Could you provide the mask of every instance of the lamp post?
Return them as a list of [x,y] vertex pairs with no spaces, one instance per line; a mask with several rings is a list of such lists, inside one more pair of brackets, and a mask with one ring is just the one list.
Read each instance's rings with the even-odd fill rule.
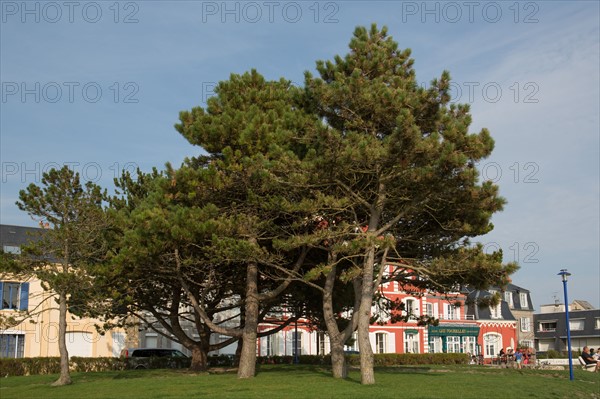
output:
[[563,286],[564,290],[565,310],[566,325],[567,331],[567,335],[568,353],[569,361],[570,381],[574,380],[573,370],[572,355],[571,339],[570,334],[569,311],[568,299],[567,288],[567,278],[572,274],[568,272],[567,273],[567,269],[561,269],[560,273],[558,273],[562,278]]
[[294,347],[294,364],[299,364],[298,344],[298,318],[296,317],[295,323],[294,342],[293,349]]

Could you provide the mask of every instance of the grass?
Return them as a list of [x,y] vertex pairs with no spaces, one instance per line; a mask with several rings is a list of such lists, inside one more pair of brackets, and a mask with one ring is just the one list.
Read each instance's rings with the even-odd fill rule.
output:
[[600,373],[592,373],[575,369],[575,381],[569,381],[569,371],[499,369],[480,366],[426,366],[381,368],[376,370],[376,386],[360,386],[360,376],[357,370],[352,370],[347,380],[334,380],[327,367],[299,365],[277,365],[273,366],[261,366],[259,374],[254,379],[238,380],[234,372],[226,373],[197,374],[179,370],[135,370],[72,374],[73,385],[62,387],[49,386],[58,377],[54,375],[0,378],[0,398],[90,399],[101,398],[245,398],[371,398],[375,399],[392,398],[556,398],[600,398]]

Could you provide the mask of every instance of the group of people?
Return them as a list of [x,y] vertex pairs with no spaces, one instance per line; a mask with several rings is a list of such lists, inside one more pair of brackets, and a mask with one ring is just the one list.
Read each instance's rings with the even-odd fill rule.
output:
[[600,369],[600,349],[599,347],[595,354],[594,349],[590,349],[587,345],[583,349],[582,355],[581,356],[584,361],[587,365],[591,364],[595,364],[596,365],[595,370],[597,373]]
[[512,348],[508,347],[506,353],[503,347],[499,353],[500,361],[502,362],[506,362],[509,360],[514,360],[518,369],[521,369],[523,365],[527,365],[531,360],[533,354],[530,348],[520,349],[518,348],[513,352]]
[[[506,352],[503,347],[498,354],[499,363],[508,363],[509,360],[513,361],[514,360],[518,369],[522,369],[522,366],[530,363],[533,354],[531,348],[520,349],[518,348],[513,352],[512,348],[508,347]],[[595,372],[600,371],[600,347],[595,351],[586,346],[583,349],[581,356],[586,365],[595,364]],[[471,364],[477,364],[476,356],[472,356]]]

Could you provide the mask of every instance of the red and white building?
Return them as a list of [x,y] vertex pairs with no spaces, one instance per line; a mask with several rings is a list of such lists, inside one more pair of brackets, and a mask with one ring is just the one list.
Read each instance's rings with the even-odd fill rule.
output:
[[[370,329],[370,340],[374,353],[468,353],[472,355],[481,355],[486,363],[497,357],[502,348],[516,348],[519,344],[517,326],[518,322],[511,310],[515,306],[503,300],[497,305],[481,307],[475,304],[477,300],[493,295],[495,291],[463,290],[444,295],[433,292],[422,292],[417,295],[408,293],[417,291],[408,287],[401,288],[398,282],[391,282],[380,285],[380,293],[388,299],[402,301],[404,316],[408,316],[408,321],[392,322],[375,305],[372,311],[380,313],[380,323],[372,325]],[[299,354],[329,354],[329,341],[326,333],[310,329],[301,319],[296,326],[292,324],[276,334],[259,338],[258,352],[259,356],[268,356],[295,355],[294,340],[298,340]],[[419,325],[418,319],[422,316],[426,316],[439,320],[437,325]],[[354,337],[346,347],[347,351],[359,351],[355,332]],[[261,325],[259,332],[270,330],[278,325],[274,323]],[[519,287],[509,285],[507,293],[513,288],[519,292]],[[511,297],[505,293],[503,299]]]

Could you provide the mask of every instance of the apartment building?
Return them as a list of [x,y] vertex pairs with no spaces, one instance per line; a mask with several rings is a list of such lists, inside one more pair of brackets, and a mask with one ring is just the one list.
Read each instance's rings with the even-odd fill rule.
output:
[[[29,312],[30,317],[16,325],[0,325],[0,357],[40,357],[59,356],[58,345],[58,306],[52,293],[43,289],[40,280],[21,277],[0,271],[0,317],[22,319],[25,312]],[[100,321],[93,319],[76,317],[68,313],[66,342],[70,356],[96,357],[118,356],[121,349],[126,346],[127,336],[123,329],[115,329],[103,335],[99,334],[95,327]],[[19,254],[21,246],[30,241],[35,234],[39,234],[42,229],[18,226],[0,225],[0,244],[5,253]]]
[[[535,346],[537,351],[544,352],[551,350],[562,351],[567,351],[567,333],[566,310],[565,305],[557,301],[553,304],[543,305],[540,308],[540,313],[534,314],[534,324]],[[569,314],[569,323],[571,339],[571,346],[574,351],[581,351],[585,345],[592,348],[596,348],[600,347],[600,309],[594,309],[592,305],[588,302],[583,300],[575,300],[568,306]]]

